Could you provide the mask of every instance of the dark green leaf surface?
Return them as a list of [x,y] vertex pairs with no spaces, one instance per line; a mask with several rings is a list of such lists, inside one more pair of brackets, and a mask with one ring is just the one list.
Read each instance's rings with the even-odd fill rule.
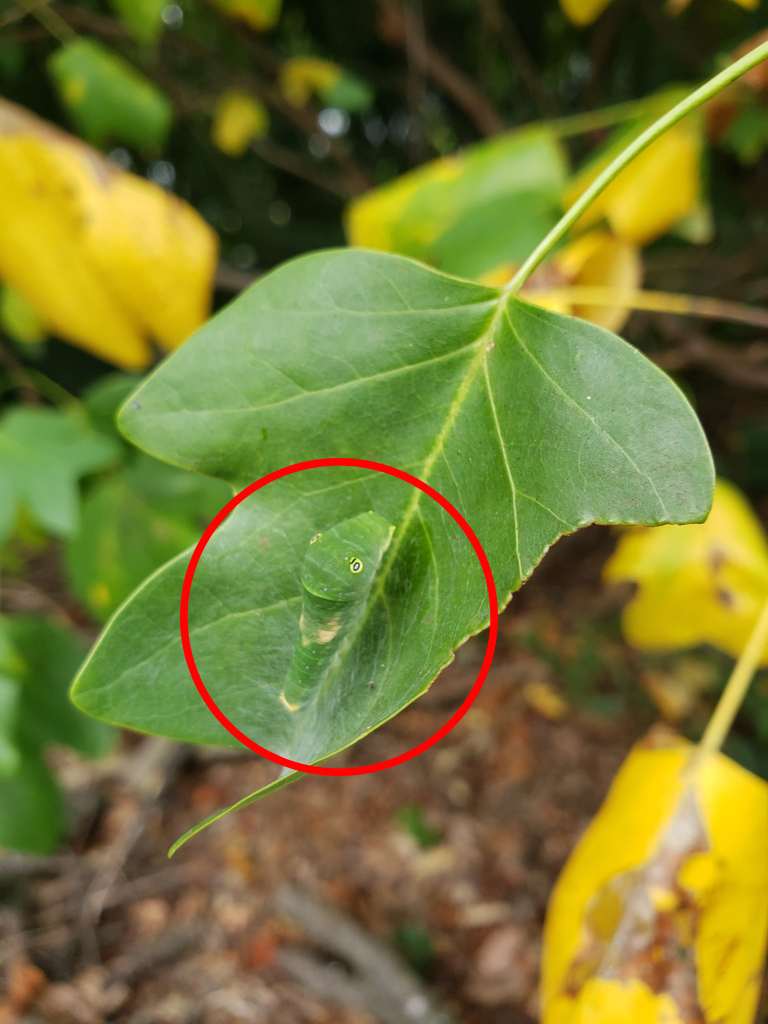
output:
[[116,460],[119,453],[117,443],[92,431],[83,419],[48,408],[15,407],[0,422],[0,541],[7,538],[12,531],[19,506],[24,504],[42,528],[60,536],[70,534],[77,526],[79,499],[77,482],[81,476],[102,468]]
[[10,777],[0,779],[0,846],[35,853],[50,853],[55,849],[64,828],[64,818],[59,790],[47,766],[34,746],[24,746],[21,752],[21,759],[17,771]]
[[[343,249],[301,258],[268,275],[209,323],[148,378],[122,410],[121,427],[136,444],[179,466],[223,478],[240,488],[269,471],[300,460],[330,456],[363,457],[399,466],[428,481],[456,505],[479,536],[493,568],[501,607],[558,536],[591,522],[683,522],[703,519],[711,501],[714,472],[699,423],[677,388],[635,349],[599,327],[500,296],[497,291],[442,275],[401,257]],[[382,723],[424,691],[461,641],[488,623],[487,598],[477,560],[453,521],[423,493],[381,474],[344,468],[317,470],[280,480],[246,499],[215,534],[198,567],[190,603],[190,632],[198,668],[211,693],[239,728],[264,745],[305,762],[323,759]],[[203,742],[232,742],[201,703],[184,665],[178,630],[178,602],[188,555],[182,555],[148,580],[113,618],[72,689],[76,704],[95,715],[147,731]],[[331,683],[309,709],[293,716],[278,703],[280,687],[295,644],[301,603],[298,567],[312,533],[371,508],[396,526],[360,633],[340,661]]]

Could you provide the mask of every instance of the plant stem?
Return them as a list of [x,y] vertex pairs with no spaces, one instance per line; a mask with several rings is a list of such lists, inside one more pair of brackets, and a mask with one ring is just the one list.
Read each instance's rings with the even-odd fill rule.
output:
[[547,235],[523,264],[505,288],[505,295],[515,295],[533,271],[538,266],[578,220],[589,206],[634,158],[671,127],[750,69],[768,57],[768,41],[757,47],[704,84],[675,106],[643,132],[614,159],[592,183]]
[[722,745],[740,708],[768,641],[768,599],[759,616],[747,643],[740,655],[692,759],[697,765],[709,755],[718,751]]
[[16,0],[17,4],[34,17],[43,25],[45,29],[61,43],[66,44],[77,37],[77,33],[54,11],[48,5],[48,0]]
[[532,302],[539,302],[543,300],[558,300],[577,305],[590,305],[698,316],[732,321],[768,329],[768,309],[725,300],[652,290],[615,288],[604,286],[586,286],[574,285],[549,289],[525,289],[520,295]]

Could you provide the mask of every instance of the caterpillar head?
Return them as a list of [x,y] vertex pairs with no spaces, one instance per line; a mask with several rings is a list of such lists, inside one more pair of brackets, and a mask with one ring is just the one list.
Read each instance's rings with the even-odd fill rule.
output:
[[317,534],[310,540],[302,569],[302,582],[305,589],[317,597],[332,601],[349,602],[365,594],[369,589],[378,570],[382,558],[390,543],[395,528],[380,516],[371,511],[341,522],[330,529]]

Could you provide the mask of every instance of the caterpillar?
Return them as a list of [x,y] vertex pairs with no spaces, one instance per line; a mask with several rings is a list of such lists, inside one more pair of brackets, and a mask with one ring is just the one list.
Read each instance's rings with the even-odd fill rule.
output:
[[308,543],[301,573],[303,604],[295,650],[280,697],[281,703],[293,713],[305,706],[318,691],[335,653],[357,623],[363,611],[383,556],[390,544],[395,527],[372,510],[343,521],[325,532],[315,534]]

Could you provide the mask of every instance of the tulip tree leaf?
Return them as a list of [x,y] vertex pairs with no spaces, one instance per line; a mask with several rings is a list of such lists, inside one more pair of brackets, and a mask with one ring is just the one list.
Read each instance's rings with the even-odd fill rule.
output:
[[119,453],[117,443],[95,433],[82,419],[48,408],[16,407],[0,419],[0,541],[7,538],[13,529],[18,508],[24,503],[40,526],[54,534],[64,536],[73,531],[77,525],[79,502],[77,483],[81,476],[102,468],[114,461]]
[[119,140],[149,152],[162,149],[171,124],[173,112],[170,100],[146,78],[126,62],[93,40],[77,38],[56,51],[49,60],[49,69],[62,101],[79,133],[92,144],[103,147],[112,140]]
[[[487,552],[502,608],[557,538],[591,522],[666,523],[704,519],[714,488],[712,462],[699,422],[677,387],[633,347],[596,325],[541,309],[492,289],[450,277],[399,256],[349,249],[304,256],[267,275],[207,324],[140,386],[119,414],[121,429],[135,444],[176,465],[227,480],[239,489],[274,469],[312,457],[359,457],[397,466],[428,482],[450,500],[467,519]],[[303,763],[319,761],[380,725],[424,692],[461,642],[489,622],[488,599],[477,558],[453,520],[424,493],[383,473],[345,467],[317,469],[282,478],[245,499],[214,534],[198,566],[190,601],[190,635],[197,666],[213,698],[236,725],[258,743]],[[234,743],[204,706],[190,680],[179,639],[179,596],[189,554],[181,555],[148,579],[112,619],[74,683],[73,698],[80,708],[107,720],[172,737],[210,743]],[[396,527],[360,627],[311,705],[292,715],[278,699],[295,646],[301,603],[300,565],[312,534],[371,508]]]

